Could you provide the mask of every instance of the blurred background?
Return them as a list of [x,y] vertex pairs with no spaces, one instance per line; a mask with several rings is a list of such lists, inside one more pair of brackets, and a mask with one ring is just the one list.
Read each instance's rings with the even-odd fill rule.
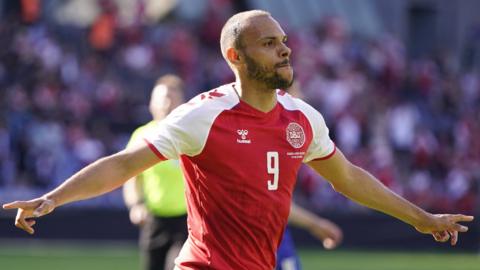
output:
[[[371,0],[277,0],[161,0],[0,0],[0,203],[38,196],[53,188],[81,168],[99,158],[123,149],[132,131],[150,120],[148,101],[152,86],[159,76],[169,72],[177,73],[186,83],[188,98],[235,79],[220,54],[219,35],[224,22],[234,13],[249,9],[264,9],[272,13],[288,34],[296,78],[295,90],[324,115],[334,141],[353,162],[369,170],[387,186],[421,207],[435,213],[449,212],[479,215],[480,209],[480,0],[397,0],[393,1]],[[462,235],[456,248],[434,242],[430,236],[421,235],[409,226],[355,204],[334,192],[325,181],[304,167],[300,172],[294,198],[297,203],[338,223],[345,232],[344,242],[339,251],[327,252],[306,232],[294,229],[294,236],[307,269],[480,269],[480,226],[478,221],[472,224],[468,233]],[[137,229],[129,223],[121,192],[117,190],[102,197],[65,206],[38,222],[36,237],[29,236],[13,227],[14,213],[0,210],[0,269],[30,269],[17,262],[30,261],[38,269],[81,269],[138,269],[136,248]],[[385,259],[375,267],[370,263]],[[72,263],[73,258],[80,258],[79,263]],[[392,267],[408,262],[409,266]],[[440,257],[448,258],[437,265]],[[412,264],[417,258],[420,264]]]

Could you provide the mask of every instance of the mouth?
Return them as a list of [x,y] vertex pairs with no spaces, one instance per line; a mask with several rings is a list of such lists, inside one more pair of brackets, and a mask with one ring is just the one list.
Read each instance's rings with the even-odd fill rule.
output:
[[275,65],[276,68],[278,68],[291,67],[289,60],[286,60],[280,63]]

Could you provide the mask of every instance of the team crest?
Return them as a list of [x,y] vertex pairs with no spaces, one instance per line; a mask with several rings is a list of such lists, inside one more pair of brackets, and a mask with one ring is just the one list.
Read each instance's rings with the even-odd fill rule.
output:
[[292,122],[290,123],[289,123],[286,129],[286,137],[288,142],[295,148],[300,148],[304,145],[305,141],[305,134],[303,129],[298,123]]

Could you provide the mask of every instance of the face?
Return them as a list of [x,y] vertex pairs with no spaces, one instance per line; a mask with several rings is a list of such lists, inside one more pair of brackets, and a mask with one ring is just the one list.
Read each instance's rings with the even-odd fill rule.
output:
[[293,71],[289,59],[291,51],[286,45],[287,37],[277,22],[272,18],[268,16],[262,16],[254,18],[248,28],[244,32],[242,36],[242,47],[239,54],[243,60],[243,68],[239,68],[239,72],[245,72],[248,78],[262,84],[269,89],[276,89],[278,88],[285,89],[291,86],[293,82]]
[[181,91],[177,89],[170,88],[164,85],[156,85],[153,91],[150,103],[150,110],[155,119],[162,119],[168,115],[171,111],[183,103],[183,95]]

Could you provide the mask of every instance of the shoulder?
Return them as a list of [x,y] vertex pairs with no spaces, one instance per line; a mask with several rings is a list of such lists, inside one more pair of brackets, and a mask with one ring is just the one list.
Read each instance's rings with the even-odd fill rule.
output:
[[[161,122],[156,134],[156,139],[153,140],[165,155],[170,158],[177,157],[182,154],[193,156],[201,152],[207,140],[210,131],[216,120],[221,113],[234,107],[239,101],[238,97],[230,84],[199,94],[188,102],[178,107],[174,110]],[[167,146],[162,144],[168,144]]]
[[201,93],[176,109],[168,116],[169,120],[179,120],[180,118],[186,120],[192,120],[200,118],[207,120],[215,117],[223,111],[228,110],[235,106],[240,100],[232,88],[232,84],[226,84],[214,89]]
[[287,110],[294,111],[299,111],[307,118],[309,122],[316,122],[319,120],[323,121],[323,117],[320,112],[319,112],[309,104],[302,100],[294,97],[282,90],[277,90],[277,99],[280,104]]
[[303,162],[308,162],[312,160],[322,158],[324,159],[330,157],[335,150],[335,146],[329,135],[329,130],[321,113],[310,105],[300,99],[292,97],[288,93],[278,92],[278,100],[286,110],[296,110],[301,112],[308,124],[312,133],[312,139],[305,156]]

